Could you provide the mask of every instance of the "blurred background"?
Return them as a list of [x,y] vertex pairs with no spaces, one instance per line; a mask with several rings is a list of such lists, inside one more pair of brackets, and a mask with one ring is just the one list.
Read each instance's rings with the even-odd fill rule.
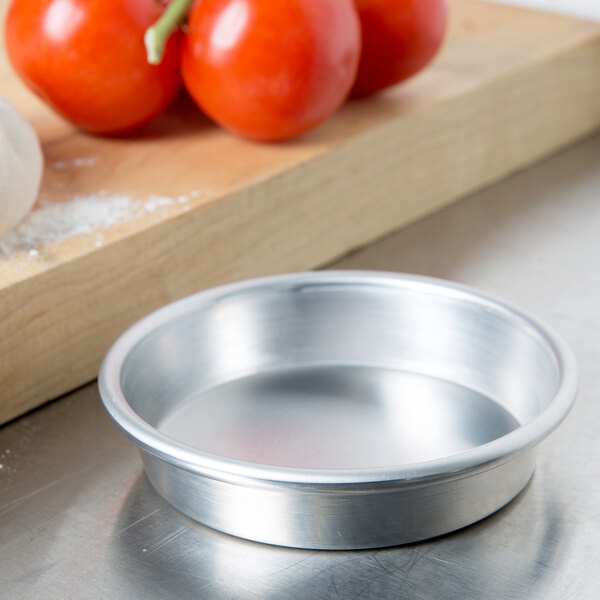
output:
[[600,3],[595,0],[498,0],[500,3],[526,6],[540,10],[554,11],[560,13],[587,18],[600,20]]

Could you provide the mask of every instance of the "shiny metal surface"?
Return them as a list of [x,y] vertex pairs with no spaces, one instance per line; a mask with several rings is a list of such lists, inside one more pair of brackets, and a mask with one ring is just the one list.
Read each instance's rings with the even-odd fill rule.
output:
[[600,427],[600,267],[600,168],[600,138],[596,138],[405,230],[336,264],[336,268],[412,271],[455,280],[489,290],[528,308],[558,328],[573,346],[580,364],[580,392],[575,406],[561,427],[543,443],[536,455],[536,472],[524,492],[505,508],[475,525],[430,541],[381,550],[327,552],[288,549],[248,542],[207,529],[184,516],[155,494],[145,477],[136,447],[120,434],[104,412],[94,384],[0,428],[0,599],[85,600],[243,599],[286,598],[309,600],[317,598],[488,600],[596,600],[600,586],[600,530],[598,516],[600,497],[598,434]]
[[286,546],[317,549],[351,549],[390,546],[440,535],[479,520],[508,503],[530,479],[533,466],[530,449],[558,425],[572,405],[577,383],[575,359],[563,340],[531,317],[480,292],[442,280],[378,272],[325,271],[271,277],[237,283],[202,292],[156,311],[125,332],[109,351],[100,372],[99,387],[106,409],[118,425],[141,447],[147,476],[160,494],[187,515],[218,530],[252,540]]

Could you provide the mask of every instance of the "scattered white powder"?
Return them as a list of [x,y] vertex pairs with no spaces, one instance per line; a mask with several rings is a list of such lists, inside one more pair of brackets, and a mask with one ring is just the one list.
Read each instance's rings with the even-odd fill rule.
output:
[[78,235],[90,233],[98,229],[107,227],[127,217],[131,212],[132,201],[130,197],[123,195],[108,196],[95,195],[91,196],[76,196],[68,202],[53,204],[43,204],[30,213],[27,218],[16,227],[0,238],[0,257],[8,256],[17,252],[27,252],[28,256],[34,258],[38,256],[40,246],[46,243]]
[[149,212],[154,212],[158,208],[164,206],[169,206],[173,205],[174,201],[171,197],[165,197],[151,196],[144,204],[145,210]]
[[[33,212],[15,228],[0,238],[0,259],[19,253],[26,253],[29,258],[36,259],[40,254],[40,250],[45,244],[84,234],[89,234],[109,227],[118,222],[134,218],[146,212],[151,213],[165,206],[185,205],[181,209],[186,212],[191,207],[183,204],[188,202],[190,197],[197,197],[200,193],[196,189],[188,195],[181,195],[176,198],[153,195],[144,200],[134,200],[129,196],[121,194],[108,195],[102,190],[98,194],[87,196],[75,196],[69,201],[55,204],[41,202]],[[94,240],[95,246],[100,247],[104,241],[102,234],[98,232]]]
[[88,157],[79,157],[69,160],[57,160],[52,163],[52,168],[56,170],[62,170],[69,169],[74,167],[77,168],[86,167],[90,168],[94,166],[98,161],[98,156],[90,156]]

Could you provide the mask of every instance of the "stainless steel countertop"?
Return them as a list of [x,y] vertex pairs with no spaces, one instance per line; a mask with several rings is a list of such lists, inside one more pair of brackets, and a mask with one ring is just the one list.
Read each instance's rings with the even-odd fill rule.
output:
[[458,532],[423,543],[376,551],[331,552],[283,549],[235,539],[200,526],[174,510],[153,491],[144,476],[136,448],[113,427],[103,409],[94,383],[0,428],[0,598],[146,600],[172,598],[233,598],[472,599],[596,599],[600,585],[600,330],[600,137],[595,138],[447,209],[337,263],[334,267],[407,271],[442,277],[476,286],[517,303],[551,322],[570,342],[578,355],[581,371],[580,394],[574,410],[560,428],[538,449],[536,475],[521,495],[508,506],[486,520]]

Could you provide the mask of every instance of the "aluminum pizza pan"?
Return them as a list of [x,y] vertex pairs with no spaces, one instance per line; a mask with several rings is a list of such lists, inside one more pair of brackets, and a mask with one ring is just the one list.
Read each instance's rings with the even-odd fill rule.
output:
[[325,271],[276,276],[240,282],[204,291],[159,309],[127,330],[107,353],[99,378],[100,395],[111,418],[139,446],[147,475],[154,488],[176,508],[199,522],[229,534],[266,543],[303,548],[342,549],[381,547],[416,541],[460,529],[500,509],[522,490],[534,471],[534,447],[563,420],[575,399],[578,367],[570,347],[551,328],[523,310],[480,291],[446,281],[411,275],[375,272]]

